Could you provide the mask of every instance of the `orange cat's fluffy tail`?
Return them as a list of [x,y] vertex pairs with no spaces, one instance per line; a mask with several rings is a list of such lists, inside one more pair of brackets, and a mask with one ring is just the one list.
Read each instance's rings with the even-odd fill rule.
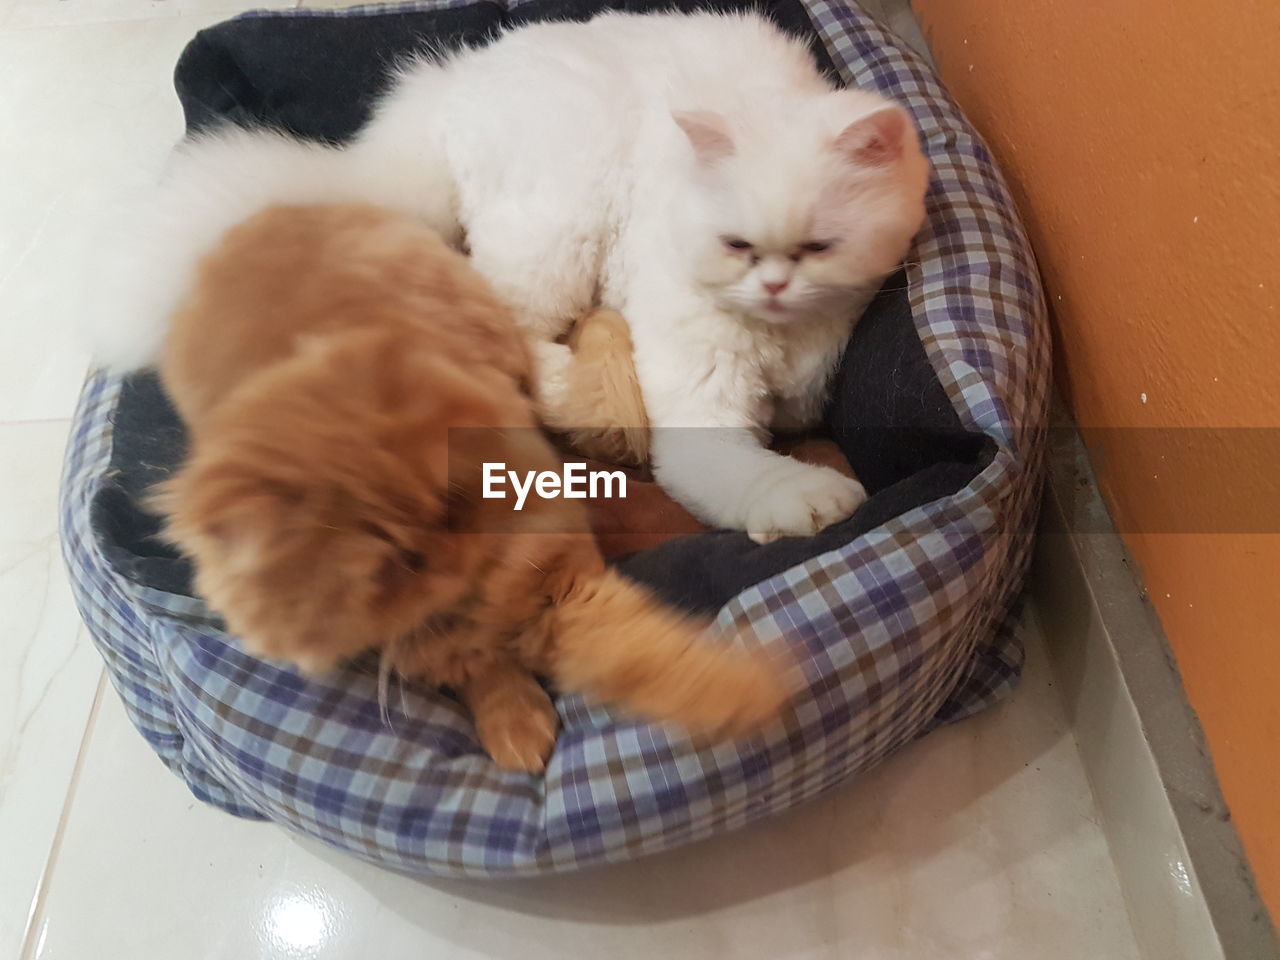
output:
[[716,645],[703,636],[707,624],[665,608],[643,589],[610,570],[576,584],[558,605],[555,617],[554,677],[563,689],[587,693],[646,719],[676,722],[698,736],[740,736],[752,732],[777,715],[787,697],[779,667],[764,655]]

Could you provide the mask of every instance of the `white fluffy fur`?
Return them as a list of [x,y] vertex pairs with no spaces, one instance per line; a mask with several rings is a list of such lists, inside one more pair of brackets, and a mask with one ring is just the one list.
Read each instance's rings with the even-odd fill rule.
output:
[[475,266],[514,307],[537,347],[546,401],[554,404],[558,368],[568,351],[553,342],[579,314],[599,302],[622,311],[632,325],[636,364],[654,432],[653,452],[658,479],[676,498],[716,525],[748,530],[758,539],[810,533],[850,514],[864,496],[861,486],[838,473],[777,456],[760,444],[769,429],[811,426],[820,413],[829,378],[854,321],[884,277],[897,266],[922,220],[927,166],[905,112],[870,92],[833,90],[817,73],[808,50],[756,16],[610,14],[588,22],[531,25],[441,63],[418,62],[405,69],[358,140],[342,152],[239,132],[195,142],[181,150],[157,201],[138,223],[149,256],[125,284],[143,283],[147,296],[113,296],[102,357],[118,365],[145,363],[156,354],[168,315],[197,258],[222,231],[267,202],[359,199],[408,208],[451,237],[464,235]]
[[[273,203],[372,202],[405,208],[414,198],[379,171],[363,172],[355,158],[343,151],[273,133],[226,128],[215,135],[200,136],[181,144],[170,158],[160,184],[114,211],[102,234],[100,259],[90,267],[84,286],[89,299],[82,313],[99,364],[122,372],[156,363],[174,309],[190,286],[196,264],[230,228]],[[450,217],[431,203],[416,211],[444,227]],[[417,170],[412,182],[427,186],[428,177]]]

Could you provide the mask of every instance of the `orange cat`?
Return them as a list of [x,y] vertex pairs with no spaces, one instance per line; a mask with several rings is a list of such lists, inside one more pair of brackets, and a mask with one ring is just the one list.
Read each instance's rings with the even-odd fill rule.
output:
[[195,560],[197,588],[251,650],[317,670],[376,647],[396,671],[455,689],[472,710],[483,745],[501,766],[540,771],[555,742],[556,714],[534,673],[652,719],[678,721],[694,733],[740,735],[776,715],[784,696],[775,668],[762,657],[709,644],[699,636],[707,625],[664,608],[644,590],[604,566],[581,501],[530,497],[518,513],[507,500],[481,498],[482,463],[502,461],[516,471],[558,470],[561,462],[535,425],[528,395],[529,359],[510,315],[463,259],[430,230],[390,212],[363,206],[276,206],[235,227],[201,264],[193,288],[172,320],[160,373],[191,433],[189,461],[156,495],[170,538]]

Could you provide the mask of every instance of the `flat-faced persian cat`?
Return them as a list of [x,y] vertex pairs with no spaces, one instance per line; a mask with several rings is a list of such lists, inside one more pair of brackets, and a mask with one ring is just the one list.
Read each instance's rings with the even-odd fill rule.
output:
[[[672,495],[713,526],[744,529],[758,540],[809,534],[850,514],[865,496],[859,483],[835,471],[785,458],[766,449],[770,431],[809,428],[820,418],[830,378],[853,324],[884,278],[898,266],[923,220],[928,167],[907,111],[871,91],[837,89],[819,72],[807,47],[757,15],[606,13],[586,23],[543,23],[517,28],[484,47],[410,64],[398,77],[355,143],[342,150],[292,143],[276,135],[234,132],[190,144],[172,171],[169,200],[171,230],[151,231],[155,252],[144,261],[170,263],[201,236],[203,222],[225,217],[224,196],[276,199],[355,197],[407,209],[471,252],[473,265],[513,309],[535,348],[537,398],[554,420],[569,368],[569,349],[558,342],[575,318],[597,303],[620,311],[630,323],[639,380],[653,433],[651,454],[657,479]],[[131,303],[125,315],[104,315],[111,357],[145,362],[155,332],[117,333],[157,314]]]
[[175,313],[162,351],[161,377],[190,430],[192,445],[186,465],[155,495],[170,537],[195,560],[197,588],[251,650],[319,670],[373,647],[400,673],[456,689],[474,714],[481,742],[502,767],[540,771],[555,741],[556,712],[534,673],[652,719],[677,721],[697,733],[741,734],[776,714],[783,696],[774,668],[762,657],[700,640],[704,625],[660,606],[646,591],[605,567],[591,535],[582,501],[530,497],[518,513],[509,501],[481,497],[482,463],[502,461],[514,471],[558,471],[561,463],[535,424],[527,391],[528,355],[508,312],[460,255],[419,222],[366,205],[272,206],[232,228],[204,259]]
[[760,540],[813,532],[850,514],[865,496],[860,484],[834,471],[784,458],[766,449],[769,431],[813,427],[821,417],[830,377],[857,318],[887,275],[898,267],[923,219],[928,168],[907,111],[873,92],[833,89],[802,41],[788,37],[759,15],[636,15],[607,13],[585,24],[549,23],[522,27],[486,47],[405,69],[351,150],[361,162],[430,193],[420,212],[465,234],[474,265],[512,306],[534,342],[539,400],[554,411],[570,365],[568,348],[555,342],[597,299],[628,318],[651,434],[656,480],[696,514],[717,526],[744,529]]

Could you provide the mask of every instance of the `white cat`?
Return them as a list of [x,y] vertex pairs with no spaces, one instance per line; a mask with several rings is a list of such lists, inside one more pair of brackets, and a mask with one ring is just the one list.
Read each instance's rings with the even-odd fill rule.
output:
[[745,529],[757,540],[809,534],[849,515],[865,497],[862,486],[827,468],[806,465],[767,451],[762,442],[771,428],[804,428],[820,418],[831,374],[856,319],[885,277],[899,265],[923,219],[928,168],[906,111],[870,92],[834,90],[819,73],[807,48],[758,16],[608,14],[588,22],[532,25],[443,63],[419,62],[405,70],[351,151],[365,166],[417,187],[409,201],[428,215],[419,187],[430,185],[438,205],[440,169],[451,174],[449,200],[478,269],[516,309],[538,345],[542,400],[552,405],[568,349],[553,342],[596,300],[621,311],[631,324],[638,373],[654,433],[652,448],[657,479],[678,500],[716,526]]
[[[652,451],[657,479],[676,498],[713,525],[746,530],[757,540],[810,534],[849,515],[865,497],[862,486],[834,471],[782,457],[764,448],[769,430],[811,427],[821,414],[831,374],[856,319],[883,280],[899,264],[923,219],[928,168],[906,111],[871,92],[833,89],[818,72],[806,47],[756,15],[635,15],[608,13],[589,22],[527,25],[480,49],[406,67],[357,141],[343,151],[291,143],[275,135],[233,132],[187,145],[176,158],[155,212],[139,223],[158,260],[149,277],[204,252],[174,233],[185,222],[192,238],[215,236],[254,203],[332,199],[374,201],[410,210],[470,249],[474,265],[514,307],[537,347],[542,401],[552,405],[569,350],[553,341],[597,301],[621,311],[632,326],[636,365],[654,433]],[[132,363],[150,358],[164,334],[148,328],[114,356]],[[163,283],[181,290],[188,266]]]

